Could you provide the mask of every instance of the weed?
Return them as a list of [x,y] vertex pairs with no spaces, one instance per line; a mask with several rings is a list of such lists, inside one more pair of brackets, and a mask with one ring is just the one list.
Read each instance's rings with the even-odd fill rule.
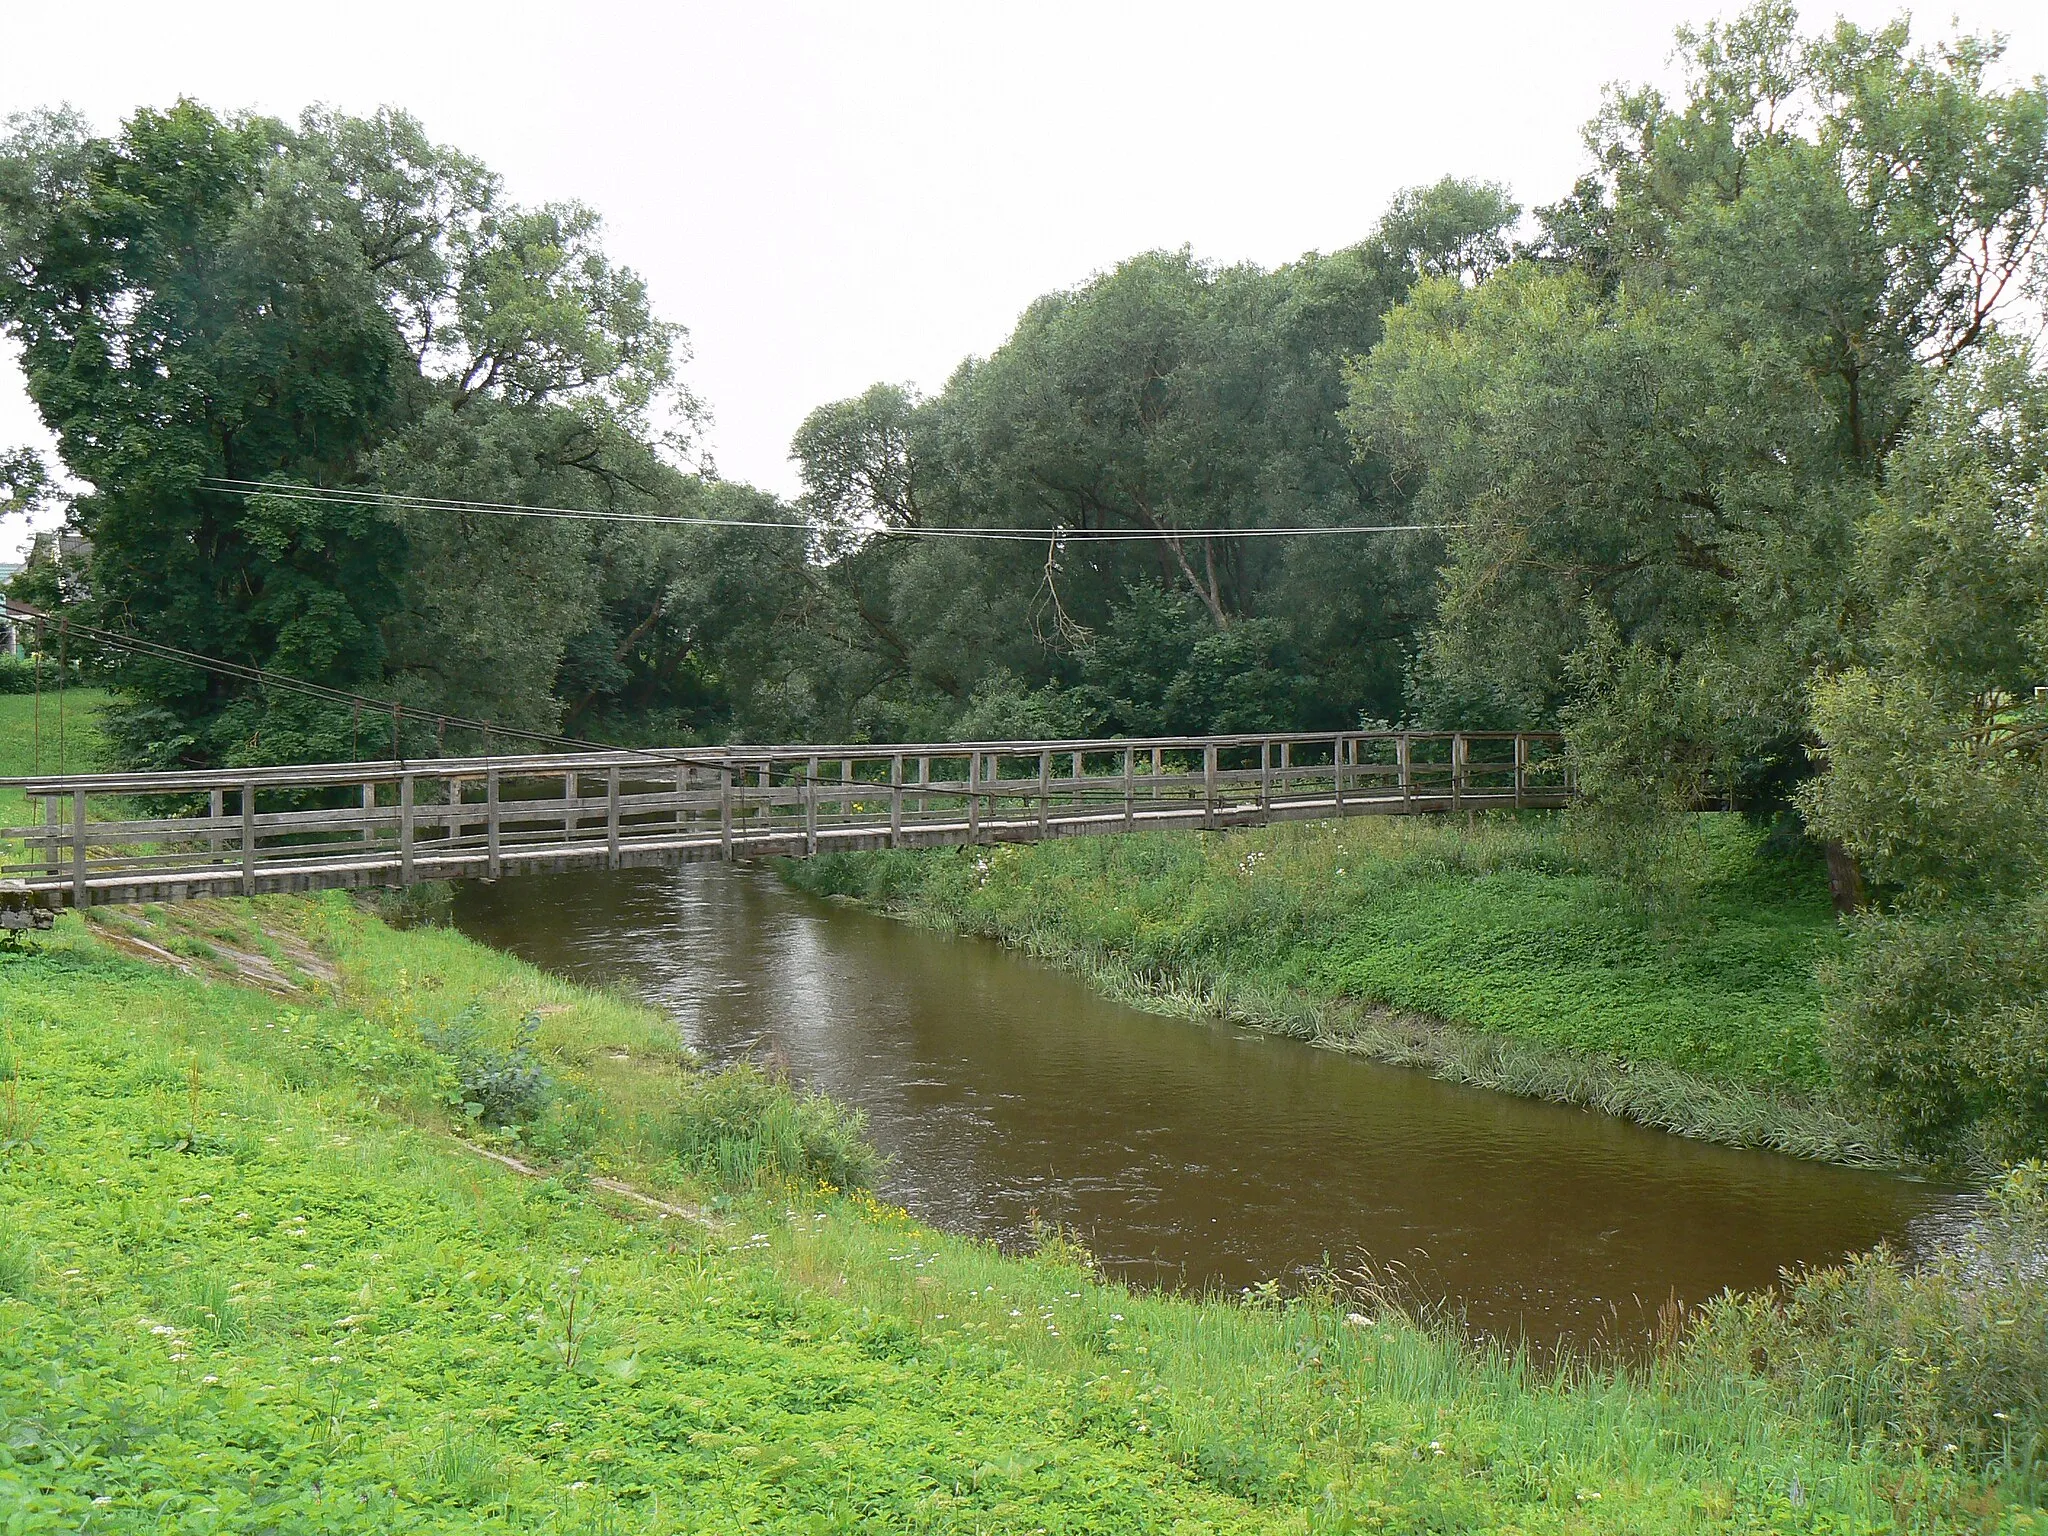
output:
[[420,1479],[424,1490],[445,1501],[473,1509],[483,1509],[505,1503],[510,1490],[503,1463],[493,1439],[472,1432],[458,1433],[453,1425],[443,1423],[438,1441],[429,1447],[422,1459]]
[[419,1030],[424,1043],[450,1060],[457,1078],[452,1103],[467,1117],[492,1127],[525,1125],[536,1119],[545,1108],[554,1085],[551,1077],[531,1050],[542,1023],[538,1013],[528,1013],[520,1024],[513,1047],[501,1050],[487,1043],[481,1023],[485,1010],[478,1004],[470,1004],[447,1025],[423,1024]]
[[40,1255],[35,1245],[22,1233],[0,1234],[0,1297],[26,1298],[37,1281],[41,1267]]
[[840,1191],[867,1188],[880,1169],[877,1155],[865,1140],[862,1116],[821,1096],[796,1092],[785,1077],[744,1062],[684,1083],[667,1128],[668,1140],[682,1167],[730,1189],[749,1189],[772,1179],[803,1186],[822,1180]]

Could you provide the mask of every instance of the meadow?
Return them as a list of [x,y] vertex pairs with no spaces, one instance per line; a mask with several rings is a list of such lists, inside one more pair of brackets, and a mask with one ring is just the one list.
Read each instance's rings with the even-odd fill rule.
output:
[[708,1077],[688,1062],[667,1020],[626,1000],[572,987],[441,929],[392,930],[338,895],[69,916],[38,949],[0,957],[6,1053],[0,1068],[0,1520],[9,1531],[686,1530],[1351,1531],[2030,1531],[2048,1524],[1979,1465],[1873,1433],[1759,1375],[1691,1362],[1675,1335],[1649,1365],[1546,1364],[1423,1326],[1365,1291],[1184,1299],[1105,1284],[1057,1231],[1020,1256],[928,1231],[861,1189],[857,1124],[759,1073]]

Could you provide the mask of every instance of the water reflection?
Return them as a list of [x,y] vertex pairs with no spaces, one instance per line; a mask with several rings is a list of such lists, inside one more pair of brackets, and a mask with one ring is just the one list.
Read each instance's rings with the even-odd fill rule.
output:
[[1640,1331],[1661,1301],[1768,1283],[1783,1265],[1830,1260],[1883,1239],[1913,1249],[1956,1221],[1960,1197],[1924,1184],[1685,1141],[1595,1115],[1474,1090],[1223,1026],[1197,1026],[1111,1004],[1070,978],[985,942],[950,938],[791,892],[767,871],[702,865],[688,869],[531,877],[462,889],[455,915],[462,930],[579,981],[621,985],[674,1014],[687,1041],[715,1060],[771,1053],[801,1081],[865,1111],[874,1141],[893,1158],[886,1191],[932,1225],[1016,1244],[1038,1218],[1073,1227],[1112,1271],[1136,1280],[1233,1289],[1318,1266],[1396,1265],[1483,1330],[1542,1339]]

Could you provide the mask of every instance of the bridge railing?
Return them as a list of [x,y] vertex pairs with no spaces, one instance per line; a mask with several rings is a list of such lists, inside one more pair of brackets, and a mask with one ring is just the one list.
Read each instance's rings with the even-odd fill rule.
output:
[[2,780],[42,807],[40,823],[0,830],[14,857],[0,869],[51,904],[87,904],[498,876],[521,872],[815,853],[836,848],[962,844],[1169,827],[1218,828],[1280,819],[1564,804],[1572,787],[1560,736],[1538,732],[1343,732],[1027,742],[693,748],[153,773],[114,773]]

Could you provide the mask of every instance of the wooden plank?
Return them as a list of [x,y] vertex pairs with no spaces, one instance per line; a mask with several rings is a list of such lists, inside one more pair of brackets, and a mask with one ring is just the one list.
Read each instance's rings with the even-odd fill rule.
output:
[[73,907],[82,909],[88,905],[90,900],[87,882],[87,795],[85,790],[73,791],[72,840]]
[[889,847],[894,848],[899,846],[902,832],[903,816],[903,787],[904,755],[900,752],[892,755],[890,767],[890,827]]
[[498,770],[491,767],[486,774],[487,878],[494,881],[500,878],[502,870],[500,782]]
[[399,807],[400,867],[401,883],[406,886],[413,884],[414,853],[414,820],[415,778],[409,773],[402,776],[399,782]]

